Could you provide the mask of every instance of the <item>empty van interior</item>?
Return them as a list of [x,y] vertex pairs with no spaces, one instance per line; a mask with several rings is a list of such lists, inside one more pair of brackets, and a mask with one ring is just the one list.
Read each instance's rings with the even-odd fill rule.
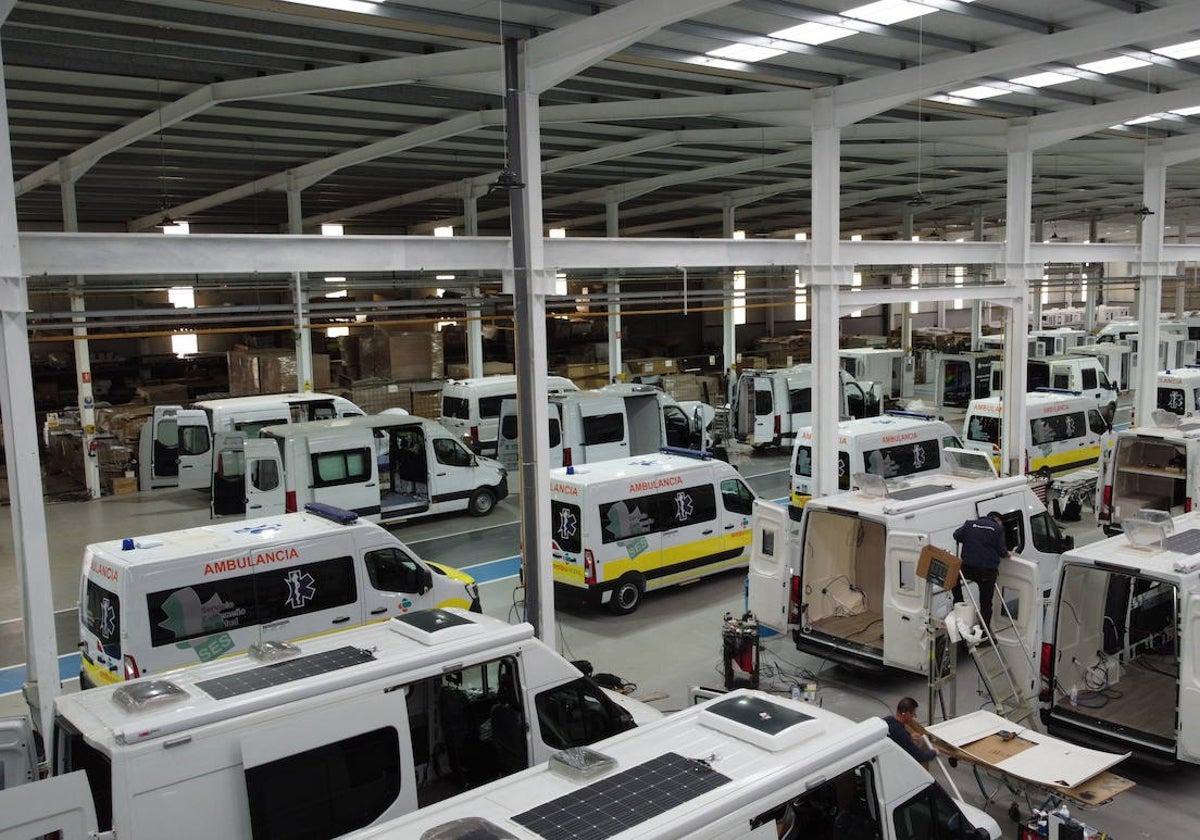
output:
[[1086,566],[1068,565],[1064,571],[1055,632],[1054,709],[1169,741],[1174,741],[1179,668],[1176,609],[1178,594],[1173,584],[1131,574]]
[[846,641],[881,649],[883,642],[882,608],[883,604],[885,530],[882,524],[835,512],[812,510],[809,515],[804,537],[803,576],[806,630],[815,631]]
[[1186,454],[1182,444],[1137,438],[1122,440],[1117,449],[1115,474],[1113,480],[1113,502],[1120,505],[1122,518],[1136,514],[1139,509],[1146,508],[1169,511],[1173,514],[1183,513],[1187,495]]

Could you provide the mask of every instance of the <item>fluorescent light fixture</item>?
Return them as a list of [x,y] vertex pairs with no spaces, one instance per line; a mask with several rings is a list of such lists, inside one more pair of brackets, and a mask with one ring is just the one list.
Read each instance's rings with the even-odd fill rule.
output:
[[452,226],[440,226],[434,228],[434,236],[445,238],[454,236],[454,230]]
[[883,25],[890,25],[937,11],[936,7],[932,7],[904,0],[880,0],[842,12],[844,16],[867,21]]
[[787,51],[748,44],[732,44],[709,52],[705,55],[717,58],[745,62],[755,62],[764,60],[784,54]]
[[743,230],[734,230],[732,237],[735,240],[746,240],[746,232]]
[[349,335],[349,328],[345,326],[338,327],[330,327],[326,329],[326,336],[329,338],[335,338],[344,337]]
[[1111,74],[1146,66],[1150,62],[1127,56],[1115,57],[1078,65],[1078,69],[1099,74]]
[[[853,272],[851,280],[851,290],[860,289],[862,284],[862,276],[861,272]],[[861,317],[863,309],[851,310],[848,316],[853,317]]]
[[163,234],[168,235],[188,235],[190,232],[190,224],[186,221],[180,221],[172,224],[164,225],[161,229]]
[[1123,125],[1135,125],[1148,123],[1158,121],[1164,119],[1164,115],[1160,113],[1156,113],[1133,119],[1126,121]]
[[[852,234],[850,237],[850,241],[857,242],[862,241],[863,237],[861,234]],[[861,276],[860,280],[859,284],[861,284]]]
[[168,301],[176,308],[195,308],[195,301],[194,290],[190,287],[174,287],[168,290]]
[[446,281],[455,279],[455,274],[439,274],[435,275],[435,279],[439,281]]
[[325,236],[340,236],[344,235],[344,227],[342,224],[332,223],[321,225],[321,234]]
[[855,30],[814,22],[808,22],[771,33],[771,37],[792,41],[808,45],[818,45],[856,34]]
[[197,336],[194,334],[182,334],[171,336],[172,352],[179,357],[197,353],[198,349]]
[[799,232],[794,235],[794,239],[798,241],[807,241],[807,232]]
[[734,325],[743,325],[747,322],[745,305],[746,291],[746,270],[738,269],[733,272],[732,282],[733,290],[732,297],[733,319]]
[[1174,59],[1186,59],[1200,54],[1200,39],[1154,49],[1150,52]]
[[555,238],[557,239],[566,238],[566,228],[551,228],[548,232],[549,238]]
[[348,297],[348,290],[344,289],[324,293],[325,298],[332,299],[344,298]]
[[1190,116],[1200,114],[1200,106],[1189,106],[1189,107],[1173,110],[1171,113],[1182,116]]
[[564,296],[568,294],[567,275],[563,272],[557,272],[555,275],[555,281],[554,294],[560,296]]
[[1007,94],[1009,91],[999,88],[987,85],[980,85],[949,92],[949,96],[957,97],[976,100],[980,100]]
[[347,278],[343,276],[328,276],[324,278],[324,282],[329,283],[345,283],[347,280]]
[[1011,83],[1024,86],[1038,88],[1045,87],[1075,81],[1078,77],[1053,71],[1046,71],[1011,79]]

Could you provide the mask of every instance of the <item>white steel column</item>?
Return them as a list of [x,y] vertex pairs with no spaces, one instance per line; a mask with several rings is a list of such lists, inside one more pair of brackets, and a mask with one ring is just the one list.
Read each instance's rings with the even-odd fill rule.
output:
[[[308,392],[313,391],[313,371],[311,337],[311,324],[309,320],[309,308],[306,289],[306,275],[302,272],[292,272],[295,313],[295,323],[296,337],[295,348],[297,379],[297,391]],[[295,235],[303,234],[303,219],[300,187],[290,186],[286,193],[287,201],[289,233]]]
[[[83,276],[73,276],[69,281],[70,311],[82,314],[73,320],[77,325],[72,328],[75,339],[73,343],[77,385],[77,403],[80,414],[82,470],[88,495],[94,499],[99,498],[102,492],[98,456],[94,454],[90,444],[96,439],[95,407],[87,327],[81,326],[86,320],[82,315],[86,308],[83,292],[84,280]],[[60,183],[64,230],[68,232],[78,232],[78,225],[74,178],[64,171]]]
[[[911,307],[906,303],[901,303],[900,310],[901,347],[912,356],[912,363],[915,368],[915,354],[913,348],[913,321]],[[902,217],[901,236],[902,241],[911,242],[914,228],[914,213],[909,210],[904,212]],[[901,278],[901,285],[908,285],[909,278],[907,274]]]
[[[733,387],[737,380],[737,369],[736,330],[733,305],[734,295],[733,270],[732,266],[724,279],[724,306],[722,310],[722,342],[724,367],[727,378],[727,394],[731,397]],[[722,237],[728,239],[732,239],[735,227],[734,204],[726,203],[722,208]]]
[[[970,320],[971,350],[977,350],[981,348],[980,338],[982,334],[983,320],[983,301],[976,299],[970,302],[971,309]],[[981,206],[975,206],[972,212],[972,234],[974,241],[984,241],[984,221],[983,210]],[[982,283],[983,266],[977,265],[972,268],[972,273],[977,284]]]
[[[840,134],[831,90],[816,90],[813,103],[812,144],[812,230],[809,290],[812,312],[812,399],[813,435],[815,441],[836,441],[840,416],[841,392],[838,357],[839,321],[840,315],[838,282],[848,282],[850,272],[840,265],[839,251],[840,227]],[[814,497],[838,493],[837,450],[834,445],[813,447],[813,479]]]
[[[619,298],[620,292],[620,281],[615,277],[606,284],[609,297],[607,327],[608,346],[609,382],[618,382],[624,380],[623,368],[621,306]],[[614,199],[605,202],[606,234],[607,238],[619,238],[619,203]]]
[[[22,690],[36,728],[41,732],[47,749],[53,745],[53,702],[59,691],[57,648],[50,570],[34,404],[26,313],[29,309],[28,294],[20,259],[10,143],[0,143],[0,363],[5,374],[0,377],[0,407],[10,492],[13,541],[25,641],[27,677]],[[8,140],[9,131],[5,85],[0,71],[0,135]]]
[[1007,139],[1007,179],[1005,272],[1007,282],[1017,287],[1019,293],[1006,312],[1003,393],[1004,403],[1001,448],[1001,473],[1007,475],[1023,474],[1025,443],[1029,435],[1025,417],[1027,344],[1028,298],[1031,282],[1042,275],[1041,266],[1030,266],[1030,231],[1033,153],[1028,124],[1022,120],[1010,124]]
[[547,387],[546,298],[553,290],[553,273],[546,270],[544,257],[540,147],[540,123],[537,94],[528,88],[526,45],[510,39],[505,41],[506,99],[510,167],[514,167],[522,185],[510,191],[510,210],[512,221],[513,293],[516,328],[516,367],[518,391],[520,458],[521,534],[528,618],[540,639],[552,648],[557,648],[553,592],[553,568],[548,556],[552,536],[548,461],[539,455],[549,450]]
[[[1084,301],[1084,314],[1083,329],[1090,334],[1096,326],[1096,309],[1097,301],[1100,300],[1102,277],[1089,278],[1088,291]],[[1089,220],[1088,227],[1088,242],[1095,244],[1098,240],[1098,219],[1094,217]],[[1127,389],[1134,385],[1130,382],[1125,382],[1122,386]]]
[[1140,339],[1139,359],[1134,398],[1135,416],[1143,423],[1148,423],[1152,411],[1157,408],[1156,387],[1160,330],[1160,315],[1162,291],[1163,257],[1162,249],[1165,208],[1165,183],[1166,167],[1162,142],[1154,139],[1146,144],[1144,166],[1143,205],[1152,212],[1141,219],[1138,312]]
[[[466,352],[469,376],[475,378],[483,375],[482,308],[476,303],[467,307],[467,341]],[[464,209],[464,235],[471,237],[478,236],[478,213],[477,202],[482,192],[472,184],[467,183],[463,197]],[[472,286],[470,294],[477,302],[482,294],[479,286]]]

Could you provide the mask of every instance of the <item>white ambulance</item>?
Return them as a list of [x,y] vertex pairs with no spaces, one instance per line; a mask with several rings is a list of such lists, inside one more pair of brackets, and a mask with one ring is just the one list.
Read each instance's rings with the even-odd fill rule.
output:
[[423,561],[388,531],[341,509],[314,505],[299,513],[221,523],[88,545],[83,556],[79,609],[81,684],[84,688],[134,678],[239,652],[266,639],[294,639],[342,629],[427,607],[459,607],[479,611],[478,590],[472,578],[456,569]]
[[1192,511],[1200,497],[1200,424],[1195,417],[1180,418],[1166,410],[1159,409],[1152,412],[1151,423],[1118,432],[1111,447],[1106,450],[1101,464],[1096,506],[1098,523],[1109,536],[1120,532],[1126,519],[1137,516],[1140,510],[1149,508],[1175,515]]
[[[516,375],[502,374],[482,377],[446,380],[442,389],[440,422],[476,454],[496,456],[497,436],[502,406],[505,400],[516,400],[517,380]],[[579,390],[569,378],[551,375],[547,377],[547,393],[552,394]]]
[[1126,533],[1064,553],[1055,604],[1055,622],[1043,655],[1042,713],[1049,732],[1072,741],[1117,751],[1131,751],[1141,759],[1159,764],[1200,763],[1200,513],[1194,512],[1172,518],[1143,516],[1125,520]]
[[[1077,392],[1042,389],[1025,395],[1026,416],[1030,429],[1025,457],[1025,472],[1055,475],[1095,464],[1112,441],[1111,427],[1092,399]],[[972,400],[968,408],[963,429],[963,447],[990,454],[997,469],[1000,465],[1003,406],[1000,396]]]
[[[799,429],[812,424],[812,364],[802,364],[783,369],[742,371],[734,384],[731,402],[730,420],[733,439],[755,447],[791,445]],[[882,403],[877,383],[859,382],[847,371],[839,369],[840,402],[839,413],[842,418],[875,416],[880,413]]]
[[1157,391],[1156,402],[1158,408],[1185,417],[1191,417],[1200,414],[1200,367],[1189,365],[1184,367],[1160,371],[1157,375]]
[[967,521],[1000,512],[1012,556],[1001,563],[996,591],[1014,613],[1016,624],[993,622],[992,630],[1025,697],[1032,703],[1037,695],[1037,664],[1048,597],[1055,580],[1059,554],[1073,545],[1073,538],[1064,536],[1024,476],[997,478],[987,469],[970,474],[926,474],[910,477],[903,488],[893,490],[865,485],[863,490],[815,498],[804,507],[801,523],[792,523],[783,507],[765,501],[755,504],[752,555],[749,570],[749,608],[765,626],[791,632],[798,650],[859,668],[892,668],[926,675],[929,663],[930,622],[941,622],[951,608],[952,593],[934,589],[915,573],[921,551],[927,544],[955,553],[954,531]]
[[552,555],[556,596],[564,600],[605,604],[618,615],[636,611],[646,591],[683,583],[728,569],[743,568],[749,560],[750,522],[755,493],[730,464],[703,455],[665,449],[661,453],[551,470]]
[[348,840],[600,840],[607,837],[623,840],[917,840],[997,840],[1002,833],[994,818],[949,795],[921,765],[890,739],[883,719],[871,718],[858,722],[808,703],[743,689],[676,712],[664,719],[597,743],[581,752],[554,754],[546,764],[388,823],[349,836]]
[[199,401],[186,408],[176,405],[157,405],[140,432],[138,458],[139,490],[173,487],[201,489],[209,486],[214,468],[214,437],[221,433],[239,433],[246,438],[254,438],[260,429],[269,426],[333,418],[363,415],[364,411],[352,402],[340,396],[315,392],[291,393],[242,396]]
[[[862,472],[890,479],[925,472],[940,472],[943,468],[943,452],[947,447],[958,448],[962,445],[954,431],[948,424],[929,415],[889,412],[882,416],[840,422],[838,429],[838,490],[852,489],[851,475]],[[799,511],[812,495],[813,435],[812,426],[799,430],[793,451],[790,473],[789,494],[794,519],[799,517]]]
[[[55,699],[54,776],[84,773],[98,823],[90,837],[250,840],[263,837],[327,840],[401,815],[546,760],[554,751],[589,744],[663,715],[646,705],[603,689],[534,636],[533,627],[455,609],[414,611],[379,623],[289,645],[266,644],[248,654]],[[0,809],[0,836],[30,837],[29,825],[19,822],[57,778],[20,785],[21,808]],[[12,821],[25,829],[5,833]]]

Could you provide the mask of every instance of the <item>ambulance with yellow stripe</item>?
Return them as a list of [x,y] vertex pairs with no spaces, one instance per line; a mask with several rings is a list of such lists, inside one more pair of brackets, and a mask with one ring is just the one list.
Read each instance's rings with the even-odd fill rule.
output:
[[477,586],[471,577],[455,569],[422,560],[388,531],[343,509],[312,503],[303,512],[224,522],[174,531],[89,544],[84,550],[79,604],[81,687],[90,688],[214,659],[266,641],[290,641],[389,618],[422,608],[455,607],[480,612]]
[[[1056,389],[1040,389],[1025,395],[1026,418],[1030,428],[1025,456],[1025,472],[1049,476],[1057,475],[1096,464],[1102,453],[1112,442],[1111,427],[1092,398],[1075,391]],[[995,467],[999,469],[1003,407],[1000,397],[989,397],[971,401],[964,421],[963,434],[963,447],[990,453]]]
[[580,602],[605,605],[616,614],[628,614],[639,608],[645,592],[687,582],[730,569],[747,567],[750,554],[751,516],[756,495],[731,465],[698,452],[665,448],[660,453],[551,470],[552,557],[556,595],[562,603]]

